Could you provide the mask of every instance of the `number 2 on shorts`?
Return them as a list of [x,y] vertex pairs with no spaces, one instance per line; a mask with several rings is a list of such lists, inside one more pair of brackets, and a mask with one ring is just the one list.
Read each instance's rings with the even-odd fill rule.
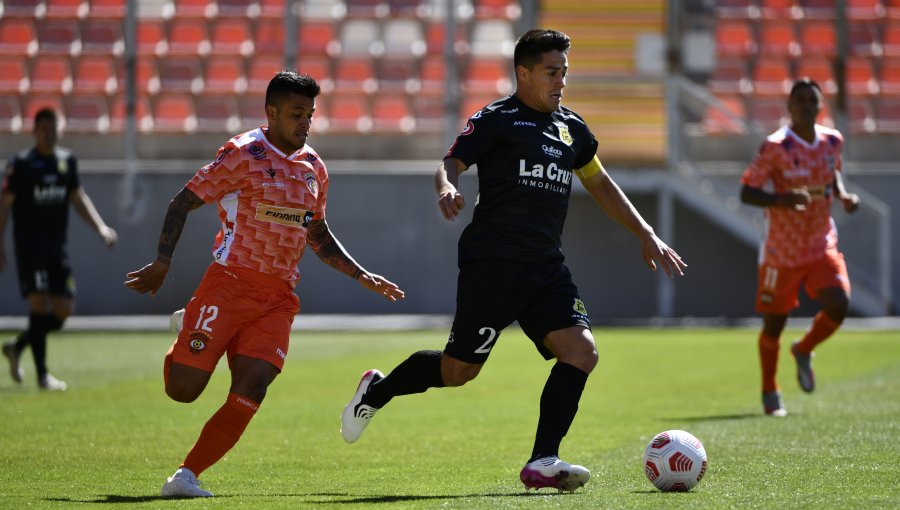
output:
[[480,335],[488,334],[488,337],[485,343],[474,352],[480,354],[485,354],[489,353],[493,346],[497,335],[496,330],[490,327],[483,327],[478,331]]

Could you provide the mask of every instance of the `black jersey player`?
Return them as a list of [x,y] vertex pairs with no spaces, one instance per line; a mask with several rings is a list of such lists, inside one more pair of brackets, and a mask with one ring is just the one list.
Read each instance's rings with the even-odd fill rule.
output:
[[58,134],[57,115],[52,109],[42,109],[35,114],[34,125],[35,146],[14,156],[6,168],[0,199],[0,272],[6,267],[4,236],[7,219],[12,216],[14,248],[21,294],[29,302],[29,327],[14,340],[3,344],[2,351],[9,363],[11,376],[18,383],[22,383],[23,371],[19,363],[20,353],[31,345],[39,388],[46,390],[64,391],[67,385],[48,372],[46,365],[46,334],[60,329],[74,307],[75,285],[66,249],[69,203],[100,236],[105,244],[112,246],[117,240],[117,233],[103,221],[86,192],[80,184],[76,160],[71,151],[57,146]]
[[540,414],[533,450],[519,476],[527,488],[552,487],[570,492],[585,484],[591,475],[586,468],[559,460],[559,447],[573,420],[587,379],[598,360],[587,311],[565,264],[561,248],[561,236],[574,177],[578,177],[605,213],[639,237],[645,262],[653,269],[658,263],[668,275],[681,274],[685,266],[675,251],[660,240],[605,171],[596,156],[597,141],[580,116],[561,105],[568,64],[569,37],[555,30],[530,30],[518,40],[515,51],[516,93],[490,104],[471,117],[436,171],[435,183],[440,211],[447,220],[454,220],[466,202],[457,189],[458,176],[471,165],[477,165],[479,194],[472,221],[459,239],[457,307],[450,336],[443,351],[417,351],[385,377],[379,370],[366,371],[342,416],[342,434],[346,442],[355,442],[376,412],[396,396],[423,392],[432,387],[459,386],[476,377],[504,329],[515,320],[545,359],[556,359],[540,399]]

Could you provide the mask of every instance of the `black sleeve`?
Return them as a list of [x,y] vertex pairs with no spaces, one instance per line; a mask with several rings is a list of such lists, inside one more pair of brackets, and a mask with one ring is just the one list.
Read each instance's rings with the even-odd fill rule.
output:
[[451,157],[459,159],[467,167],[478,162],[488,149],[492,147],[498,135],[497,122],[497,115],[488,110],[482,110],[474,115],[469,119],[465,128],[458,136],[445,157]]
[[579,127],[583,130],[582,139],[586,139],[588,143],[583,143],[581,149],[576,158],[574,169],[578,169],[582,168],[590,162],[596,154],[599,144],[593,133],[590,130],[585,124],[581,124]]

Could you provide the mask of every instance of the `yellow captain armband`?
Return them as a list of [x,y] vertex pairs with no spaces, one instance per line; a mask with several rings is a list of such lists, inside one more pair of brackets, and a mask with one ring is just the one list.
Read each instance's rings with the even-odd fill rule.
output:
[[595,154],[593,158],[589,163],[583,167],[574,171],[583,184],[584,181],[603,170],[603,167],[598,157]]

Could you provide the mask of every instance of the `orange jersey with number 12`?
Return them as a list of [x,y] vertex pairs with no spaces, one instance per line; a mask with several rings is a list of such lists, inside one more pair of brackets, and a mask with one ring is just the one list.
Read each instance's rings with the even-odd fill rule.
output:
[[287,281],[294,282],[299,279],[298,264],[306,247],[309,220],[325,218],[328,177],[325,165],[314,150],[307,145],[290,155],[286,155],[269,143],[262,127],[234,137],[220,149],[214,162],[200,169],[185,186],[206,203],[215,201],[222,227],[216,237],[212,253],[216,262],[226,266],[242,266]]
[[816,138],[811,144],[802,139],[786,126],[768,136],[761,146],[756,157],[744,172],[741,180],[742,184],[756,188],[765,188],[770,181],[773,193],[783,193],[803,188],[811,195],[812,201],[801,211],[783,207],[768,207],[765,211],[767,219],[766,231],[760,253],[760,263],[780,267],[795,267],[820,259],[830,252],[837,253],[837,233],[830,211],[833,199],[835,172],[841,170],[842,135],[837,130],[815,125]]

